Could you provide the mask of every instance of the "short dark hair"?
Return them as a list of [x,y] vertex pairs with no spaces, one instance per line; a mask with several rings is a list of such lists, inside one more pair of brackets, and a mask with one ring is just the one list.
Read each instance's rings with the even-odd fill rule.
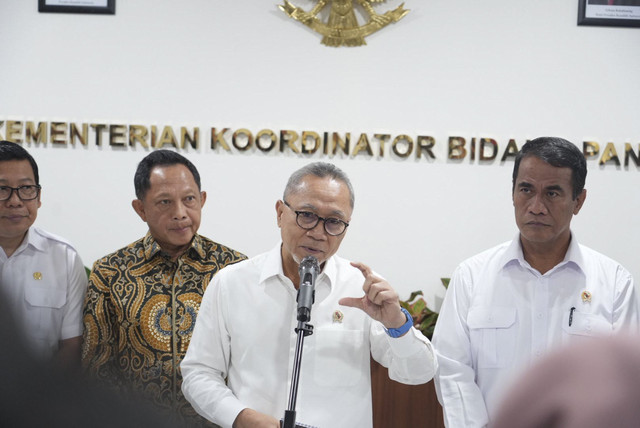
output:
[[526,142],[517,155],[515,161],[512,178],[512,194],[515,189],[520,163],[523,159],[530,156],[534,156],[555,167],[563,168],[566,167],[572,170],[573,200],[583,191],[587,174],[587,167],[585,158],[583,154],[576,145],[564,139],[556,137],[540,137]]
[[28,160],[31,165],[33,172],[36,185],[39,185],[39,175],[38,168],[37,164],[35,160],[23,147],[18,144],[9,141],[3,140],[0,143],[0,161],[24,160]]
[[150,174],[154,167],[161,166],[183,165],[187,167],[192,174],[199,190],[201,190],[201,185],[200,176],[195,166],[185,157],[173,151],[164,149],[160,149],[152,152],[140,161],[137,167],[134,177],[134,185],[137,199],[142,200],[150,188]]
[[284,190],[283,199],[286,200],[288,195],[295,193],[296,189],[301,183],[304,178],[310,174],[319,178],[330,177],[336,180],[341,181],[346,184],[350,194],[350,205],[353,210],[355,197],[352,185],[347,175],[341,169],[330,163],[322,162],[313,162],[295,171],[290,177]]

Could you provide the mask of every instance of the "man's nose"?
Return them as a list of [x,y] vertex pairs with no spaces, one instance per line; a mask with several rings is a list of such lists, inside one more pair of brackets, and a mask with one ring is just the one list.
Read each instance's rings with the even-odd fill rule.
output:
[[10,206],[21,206],[23,203],[22,199],[19,198],[17,190],[12,190],[12,192],[10,196],[11,197],[4,202]]
[[544,200],[543,199],[543,195],[539,194],[533,197],[530,204],[529,209],[533,214],[547,214],[547,208]]
[[307,230],[308,234],[315,239],[322,239],[327,235],[326,231],[324,227],[324,222],[323,220],[319,220],[315,227]]
[[187,209],[184,204],[181,201],[175,204],[175,209],[174,213],[173,218],[179,220],[179,219],[183,219],[187,217]]

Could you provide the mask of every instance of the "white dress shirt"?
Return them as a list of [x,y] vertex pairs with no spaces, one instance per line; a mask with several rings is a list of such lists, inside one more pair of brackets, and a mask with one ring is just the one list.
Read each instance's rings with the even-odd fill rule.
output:
[[60,340],[82,336],[82,312],[87,284],[87,277],[83,263],[73,247],[63,239],[35,227],[31,227],[22,243],[9,258],[0,247],[0,287],[2,298],[6,299],[23,331],[26,343],[36,355],[44,359],[50,358],[57,352]]
[[[225,268],[216,275],[204,295],[190,346],[181,365],[184,394],[198,412],[223,427],[231,427],[238,414],[247,407],[280,419],[287,408],[296,342],[296,288],[283,272],[279,245],[271,251]],[[296,421],[323,428],[356,427],[372,427],[370,356],[388,368],[391,379],[408,384],[426,383],[434,376],[435,362],[430,342],[414,328],[398,339],[390,338],[380,324],[358,309],[338,305],[338,300],[343,297],[361,297],[364,278],[359,270],[351,266],[347,260],[334,256],[325,263],[322,273],[316,278],[315,297],[310,322],[314,327],[313,334],[305,337],[296,410]]]
[[519,372],[550,351],[562,345],[601,334],[608,334],[623,329],[638,331],[638,309],[632,276],[616,262],[572,240],[563,261],[543,275],[529,265],[524,259],[518,235],[516,239],[493,248],[467,260],[458,266],[453,276],[440,313],[433,340],[439,364],[436,386],[439,398],[444,410],[445,426],[450,427],[483,427],[489,422],[500,401],[502,391]]

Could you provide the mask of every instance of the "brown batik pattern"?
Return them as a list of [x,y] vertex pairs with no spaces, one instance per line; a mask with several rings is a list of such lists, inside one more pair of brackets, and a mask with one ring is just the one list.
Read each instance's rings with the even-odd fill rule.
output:
[[161,407],[176,411],[192,426],[202,422],[180,391],[182,379],[179,368],[191,338],[202,296],[213,275],[221,268],[247,258],[243,254],[200,236],[196,235],[189,250],[174,262],[166,256],[152,237],[148,233],[145,237],[97,261],[91,273],[84,311],[84,339],[82,357],[84,366],[94,376],[123,392],[131,391],[142,394]]

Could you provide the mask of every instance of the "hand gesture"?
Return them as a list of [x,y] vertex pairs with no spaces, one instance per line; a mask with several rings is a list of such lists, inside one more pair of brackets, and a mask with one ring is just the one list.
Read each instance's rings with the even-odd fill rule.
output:
[[372,318],[380,322],[387,328],[398,328],[405,324],[407,320],[405,315],[400,309],[399,299],[397,294],[387,281],[375,275],[369,267],[361,263],[353,262],[350,264],[359,269],[365,278],[363,288],[365,295],[359,298],[353,297],[347,297],[340,299],[339,304],[346,306],[358,308],[362,310]]

